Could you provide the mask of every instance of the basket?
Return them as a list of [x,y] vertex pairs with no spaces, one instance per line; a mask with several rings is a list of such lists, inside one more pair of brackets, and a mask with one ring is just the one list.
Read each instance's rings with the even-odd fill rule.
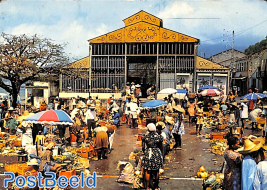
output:
[[222,125],[218,125],[215,127],[219,130],[224,130],[227,126],[227,124],[220,124]]

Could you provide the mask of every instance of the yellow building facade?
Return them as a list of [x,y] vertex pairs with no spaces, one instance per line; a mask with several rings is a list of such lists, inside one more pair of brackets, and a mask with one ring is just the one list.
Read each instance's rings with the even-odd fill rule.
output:
[[218,88],[224,92],[226,95],[229,91],[229,83],[230,69],[219,64],[213,62],[204,58],[197,56],[196,61],[196,89],[198,89],[203,86],[214,86]]
[[[90,84],[93,92],[102,89],[108,89],[115,85],[119,89],[123,88],[127,82],[134,82],[140,84],[145,88],[151,85],[155,85],[158,90],[169,87],[175,88],[180,86],[194,92],[195,69],[197,48],[199,40],[195,38],[163,27],[163,20],[144,11],[141,11],[123,20],[125,26],[119,29],[89,40],[88,39],[90,50],[89,58],[90,64]],[[182,85],[177,85],[177,78],[181,75],[189,76],[187,83]]]

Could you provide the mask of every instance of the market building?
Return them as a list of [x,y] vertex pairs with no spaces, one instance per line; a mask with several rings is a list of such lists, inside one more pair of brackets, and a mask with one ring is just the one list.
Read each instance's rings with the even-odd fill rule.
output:
[[[89,92],[95,95],[101,96],[101,94],[111,93],[115,94],[125,87],[126,82],[133,82],[136,84],[141,84],[143,91],[152,85],[156,85],[158,91],[165,88],[182,88],[186,89],[190,92],[195,92],[200,86],[205,84],[200,81],[208,79],[207,84],[217,86],[228,93],[229,79],[229,69],[212,61],[197,56],[197,47],[199,43],[199,39],[164,28],[162,19],[156,17],[144,11],[141,11],[123,20],[125,25],[124,27],[100,36],[89,40],[89,56],[75,62],[71,64],[71,69],[81,69],[84,77],[77,78],[61,75],[60,96],[65,96],[76,97],[78,92],[81,96],[88,97]],[[72,95],[65,95],[70,92]]]
[[196,60],[197,51],[196,51],[199,40],[195,38],[164,28],[162,19],[156,17],[144,11],[141,11],[123,20],[125,26],[119,29],[89,40],[90,53],[89,57],[90,61],[90,83],[93,92],[102,88],[107,90],[113,86],[122,89],[127,82],[134,82],[143,85],[143,87],[148,86],[153,84],[157,86],[157,90],[170,87],[175,88],[178,77],[184,75],[189,76],[186,86],[190,91],[194,91],[194,67]]

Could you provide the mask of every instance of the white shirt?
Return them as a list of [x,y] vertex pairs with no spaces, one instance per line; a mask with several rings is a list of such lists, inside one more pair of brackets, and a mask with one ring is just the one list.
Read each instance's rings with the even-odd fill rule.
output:
[[130,102],[129,106],[131,111],[133,112],[137,112],[138,110],[138,105],[136,103],[132,102]]
[[241,105],[243,108],[243,110],[240,110],[240,117],[243,118],[248,118],[248,106],[244,103],[242,101]]
[[87,122],[88,119],[92,119],[96,120],[96,112],[95,111],[91,111],[90,109],[86,112],[86,116],[85,121]]

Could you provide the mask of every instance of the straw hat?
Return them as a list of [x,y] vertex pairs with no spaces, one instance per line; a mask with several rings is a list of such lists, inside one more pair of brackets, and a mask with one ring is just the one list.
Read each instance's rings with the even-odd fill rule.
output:
[[203,104],[203,101],[200,101],[196,104]]
[[38,159],[34,158],[29,161],[31,162],[27,162],[27,165],[30,166],[35,165],[39,165],[37,160]]
[[163,130],[166,126],[164,122],[160,121],[156,123],[156,126],[161,125]]
[[174,109],[180,112],[185,113],[185,110],[180,106],[182,105],[176,105],[178,106],[173,106],[173,110]]
[[134,87],[139,88],[142,86],[139,84],[138,84]]
[[237,104],[237,102],[232,102],[231,105],[237,107],[238,107]]
[[16,110],[12,107],[11,107],[7,110],[9,111],[13,111]]
[[253,141],[255,142],[251,141],[253,140],[247,139],[245,140],[244,141],[244,146],[242,148],[238,149],[238,152],[242,154],[247,154],[253,152],[254,152],[260,149],[263,145],[260,141]]
[[242,99],[244,100],[240,100],[240,102],[248,102],[250,100],[247,100],[247,98]]
[[174,118],[173,117],[165,116],[166,123],[167,121],[168,123],[173,125],[174,123]]
[[50,142],[47,146],[47,149],[52,149],[55,145],[55,143],[54,142]]
[[23,114],[24,116],[28,116],[29,114],[29,113],[26,109]]

